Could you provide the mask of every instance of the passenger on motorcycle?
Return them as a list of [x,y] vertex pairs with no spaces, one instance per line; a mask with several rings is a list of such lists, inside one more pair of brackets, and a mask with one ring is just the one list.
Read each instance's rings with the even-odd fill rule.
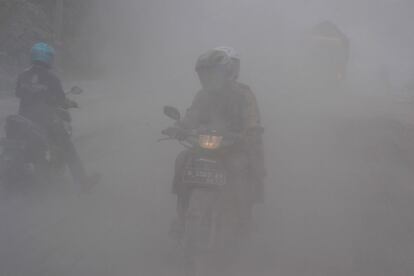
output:
[[68,134],[66,135],[64,130],[58,129],[54,123],[55,114],[56,108],[67,108],[76,106],[76,103],[67,99],[62,87],[61,82],[57,76],[50,71],[52,67],[55,55],[55,51],[52,47],[45,43],[37,43],[32,48],[30,53],[32,66],[19,75],[15,93],[20,100],[19,110],[19,114],[37,124],[46,134],[48,139],[63,149],[66,161],[75,182],[83,186],[87,185],[87,178],[84,167],[72,142]]
[[[263,200],[263,184],[265,173],[262,143],[262,130],[259,111],[255,96],[248,86],[238,82],[240,67],[240,58],[237,52],[229,47],[218,47],[207,52],[200,56],[196,64],[195,69],[199,77],[202,88],[195,97],[191,106],[187,111],[184,117],[177,123],[181,129],[198,129],[214,125],[221,125],[229,132],[237,134],[241,139],[223,157],[226,167],[235,189],[233,192],[240,215],[240,224],[250,224],[252,205]],[[191,157],[191,151],[184,151],[178,157],[175,164],[175,175],[173,185],[173,192],[178,196],[178,215],[181,217],[186,208],[181,204],[182,196],[186,193],[180,185],[184,163]],[[185,134],[177,133],[178,137]]]

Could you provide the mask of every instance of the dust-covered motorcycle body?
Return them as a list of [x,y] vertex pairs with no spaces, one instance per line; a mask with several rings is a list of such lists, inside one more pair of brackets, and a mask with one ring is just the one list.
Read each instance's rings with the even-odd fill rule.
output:
[[[180,172],[177,185],[179,222],[182,226],[182,233],[179,239],[189,263],[187,268],[191,270],[197,270],[197,264],[213,252],[232,245],[237,240],[235,227],[237,227],[236,216],[232,211],[229,196],[232,192],[232,186],[238,183],[231,183],[231,179],[226,162],[226,158],[234,149],[240,139],[240,135],[221,129],[216,129],[212,127],[189,130],[180,127],[180,113],[174,107],[164,107],[164,114],[178,122],[173,126],[161,132],[168,137],[162,140],[176,139],[188,149],[185,160]],[[194,271],[187,274],[193,275]]]
[[[19,115],[11,115],[6,118],[5,131],[6,135],[1,139],[0,144],[1,149],[0,158],[0,177],[3,187],[5,187],[19,183],[27,183],[48,181],[57,174],[61,175],[64,173],[65,165],[64,154],[63,150],[56,141],[59,139],[70,139],[72,134],[71,119],[70,113],[68,109],[77,107],[76,102],[67,99],[67,106],[56,108],[53,115],[53,120],[52,133],[41,127],[26,117]],[[66,94],[79,94],[83,92],[80,88],[74,87]]]

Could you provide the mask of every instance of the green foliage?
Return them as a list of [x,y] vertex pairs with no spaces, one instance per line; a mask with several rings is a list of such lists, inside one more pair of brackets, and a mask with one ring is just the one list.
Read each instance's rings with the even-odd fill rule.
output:
[[[91,10],[91,0],[64,0],[62,39],[62,45],[55,45],[54,41],[54,25],[56,13],[56,0],[0,0],[0,74],[6,74],[14,75],[28,65],[28,53],[30,48],[35,42],[44,41],[53,44],[58,48],[60,57],[61,65],[70,64],[71,70],[76,70],[81,66],[73,57],[78,50],[72,45],[80,45],[79,41],[83,30],[86,26],[85,20]],[[85,45],[83,51],[87,50]]]

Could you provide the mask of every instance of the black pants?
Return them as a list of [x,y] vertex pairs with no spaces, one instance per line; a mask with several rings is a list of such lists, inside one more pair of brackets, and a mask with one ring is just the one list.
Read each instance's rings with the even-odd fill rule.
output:
[[62,147],[64,153],[64,157],[69,169],[72,176],[74,182],[82,186],[86,185],[87,179],[86,171],[74,145],[70,139],[71,138],[67,138],[66,141],[62,142],[60,146]]
[[87,184],[87,177],[85,169],[76,149],[73,143],[69,134],[65,130],[63,126],[58,125],[54,125],[50,127],[49,126],[48,131],[51,142],[60,149],[61,149],[63,153],[63,157],[68,167],[72,177],[73,181],[77,184],[83,186]]

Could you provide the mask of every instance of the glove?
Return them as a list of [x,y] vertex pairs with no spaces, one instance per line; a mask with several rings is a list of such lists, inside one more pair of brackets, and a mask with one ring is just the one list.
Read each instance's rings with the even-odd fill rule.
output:
[[176,133],[175,138],[180,141],[182,141],[186,139],[187,137],[187,133],[182,129],[178,129],[178,131]]
[[187,135],[186,136],[186,132],[183,129],[175,127],[170,127],[162,131],[162,134],[178,140],[181,141],[185,139]]
[[79,106],[77,102],[72,100],[67,99],[66,102],[66,107],[69,108],[78,108]]

